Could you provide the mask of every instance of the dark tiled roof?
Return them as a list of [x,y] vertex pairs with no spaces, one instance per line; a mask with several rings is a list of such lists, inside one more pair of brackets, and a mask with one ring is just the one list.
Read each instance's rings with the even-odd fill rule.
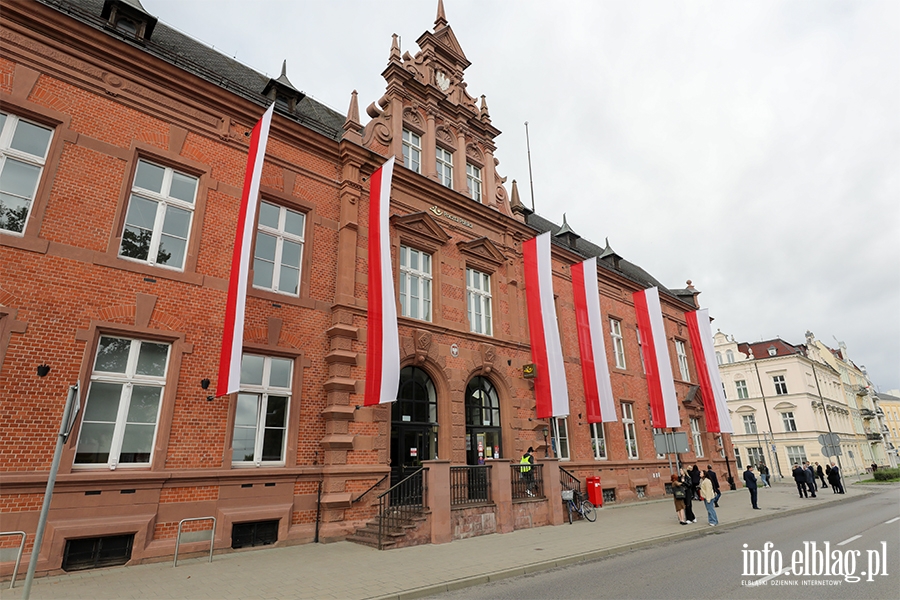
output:
[[[578,238],[574,249],[562,240],[555,237],[562,227],[536,214],[529,214],[526,218],[526,224],[540,233],[551,232],[551,243],[580,255],[586,258],[599,257],[604,254],[604,248],[598,246],[583,238]],[[619,259],[617,268],[612,264],[604,260],[598,260],[598,264],[602,267],[619,274],[645,287],[657,286],[661,292],[688,304],[693,304],[693,294],[689,297],[673,292],[664,286],[642,268],[624,259]]]
[[739,351],[748,355],[752,352],[754,359],[761,359],[769,358],[769,348],[774,347],[776,351],[775,356],[785,356],[797,354],[806,356],[806,349],[804,345],[793,345],[778,338],[772,340],[750,343],[742,342],[738,344]]
[[[271,101],[261,93],[271,78],[160,22],[156,26],[149,41],[144,44],[138,44],[127,37],[105,26],[107,20],[100,18],[105,0],[38,0],[79,21],[146,52],[183,70],[264,107],[268,106]],[[295,112],[289,113],[279,105],[276,109],[280,114],[336,141],[340,140],[345,116],[306,96],[298,104]]]

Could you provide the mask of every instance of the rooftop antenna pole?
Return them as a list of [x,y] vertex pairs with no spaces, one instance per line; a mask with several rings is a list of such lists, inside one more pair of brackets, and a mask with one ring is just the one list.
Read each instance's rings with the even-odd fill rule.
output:
[[532,168],[531,164],[530,143],[529,136],[528,123],[529,122],[525,121],[526,136],[527,152],[529,172],[529,179],[531,196],[532,208],[532,212],[535,213],[534,194],[533,189]]

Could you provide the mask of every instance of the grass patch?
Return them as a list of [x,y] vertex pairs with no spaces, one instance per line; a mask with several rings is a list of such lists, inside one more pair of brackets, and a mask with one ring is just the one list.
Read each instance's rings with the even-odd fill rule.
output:
[[887,484],[900,482],[900,477],[895,479],[884,480],[868,479],[862,480],[858,482],[854,482],[854,484],[858,483],[863,484]]

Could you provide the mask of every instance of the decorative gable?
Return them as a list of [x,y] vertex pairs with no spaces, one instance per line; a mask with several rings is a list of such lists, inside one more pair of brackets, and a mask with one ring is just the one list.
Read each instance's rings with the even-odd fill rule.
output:
[[401,216],[391,216],[392,225],[400,232],[401,237],[411,237],[426,249],[434,250],[438,247],[445,244],[451,237],[427,212],[422,211]]
[[482,237],[466,242],[458,242],[457,245],[461,253],[468,255],[484,263],[491,265],[495,268],[503,264],[505,257],[494,244],[487,237]]

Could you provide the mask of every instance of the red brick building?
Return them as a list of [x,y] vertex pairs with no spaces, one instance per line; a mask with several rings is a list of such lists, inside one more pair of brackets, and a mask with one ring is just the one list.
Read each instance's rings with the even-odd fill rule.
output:
[[[68,387],[79,380],[81,409],[64,449],[38,566],[39,573],[96,565],[98,540],[125,545],[132,562],[173,555],[178,524],[185,518],[216,516],[215,548],[343,539],[376,515],[375,496],[429,459],[440,465],[516,462],[530,445],[556,471],[557,464],[580,479],[599,474],[608,500],[624,501],[664,494],[669,462],[655,453],[631,293],[658,284],[683,421],[692,443],[683,461],[711,462],[724,475],[731,444],[706,431],[684,314],[696,307],[695,289],[667,289],[639,267],[526,209],[495,167],[496,136],[484,97],[470,97],[463,80],[468,61],[440,7],[434,29],[418,38],[419,53],[401,55],[395,37],[384,73],[386,93],[367,108],[368,122],[362,125],[354,91],[347,115],[335,113],[297,91],[285,75],[271,80],[158,22],[134,0],[2,0],[0,76],[2,111],[0,192],[0,513],[4,531],[25,530],[30,552]],[[391,406],[361,408],[365,373],[368,176],[391,155],[397,156],[391,202],[391,229],[398,296],[402,366],[400,400]],[[241,393],[209,400],[208,380],[216,379],[231,255],[248,147],[248,132],[271,101],[277,102],[265,163],[244,334]],[[570,398],[570,417],[552,422],[535,418],[533,385],[521,371],[530,360],[521,243],[544,231],[552,231],[554,283]],[[590,256],[600,256],[598,276],[618,422],[595,428],[586,423],[569,266]],[[496,490],[484,513],[512,500],[517,516],[487,532],[559,522],[556,500],[513,499]],[[2,574],[12,572],[11,538],[0,539]],[[465,517],[456,515],[451,538],[472,534]],[[187,551],[201,551],[205,543],[187,535],[182,544]],[[447,489],[447,480],[430,479],[429,487]]]

